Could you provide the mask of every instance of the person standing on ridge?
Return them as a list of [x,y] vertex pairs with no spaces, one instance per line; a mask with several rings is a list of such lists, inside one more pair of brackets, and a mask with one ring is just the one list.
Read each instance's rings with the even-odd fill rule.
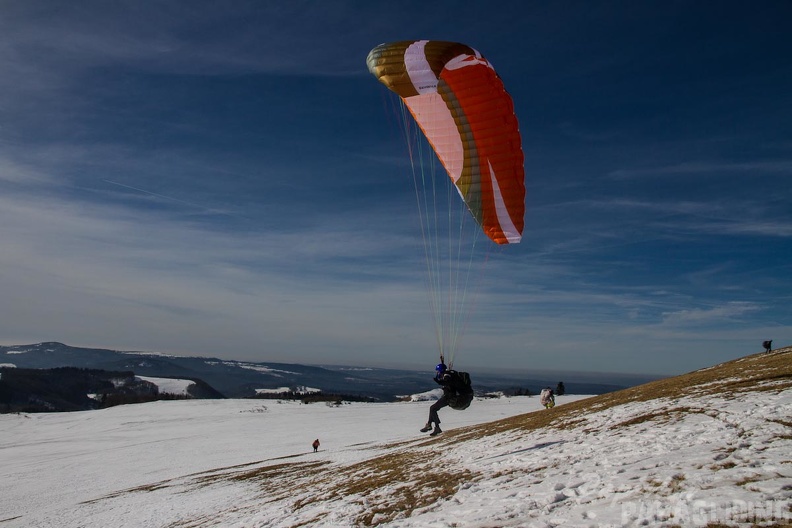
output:
[[553,391],[549,386],[541,390],[540,397],[540,403],[547,409],[554,407],[555,403],[555,399]]
[[315,439],[312,445],[314,452],[317,452],[320,445],[320,443],[319,439]]

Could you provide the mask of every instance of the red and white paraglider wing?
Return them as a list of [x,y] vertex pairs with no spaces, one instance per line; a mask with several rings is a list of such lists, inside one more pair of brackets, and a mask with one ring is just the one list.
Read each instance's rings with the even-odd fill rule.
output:
[[501,80],[487,60],[475,49],[460,43],[420,40],[384,44],[372,49],[367,60],[369,70],[381,82],[400,96],[431,144],[470,212],[490,239],[500,244],[520,242],[524,225],[524,160],[518,126],[511,98],[506,91]]

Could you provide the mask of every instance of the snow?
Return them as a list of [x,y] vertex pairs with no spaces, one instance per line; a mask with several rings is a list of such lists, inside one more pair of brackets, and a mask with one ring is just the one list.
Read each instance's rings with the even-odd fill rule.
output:
[[[433,439],[417,432],[427,418],[429,402],[350,403],[339,406],[270,400],[202,400],[162,401],[86,412],[0,415],[0,526],[7,527],[205,526],[256,527],[381,525],[391,527],[538,527],[701,526],[717,522],[748,526],[745,522],[792,519],[792,389],[737,396],[714,393],[589,406],[583,396],[559,396],[554,410],[541,410],[538,397],[477,398],[467,411],[440,410],[444,433]],[[318,454],[310,446],[316,437],[322,442]]]
[[191,380],[180,379],[162,378],[142,376],[136,376],[136,378],[152,383],[157,386],[161,394],[165,393],[177,395],[188,395],[187,388],[195,384],[195,382]]
[[407,398],[410,401],[429,401],[436,400],[442,396],[442,388],[437,388],[426,392],[415,394],[408,396],[399,398],[403,399]]

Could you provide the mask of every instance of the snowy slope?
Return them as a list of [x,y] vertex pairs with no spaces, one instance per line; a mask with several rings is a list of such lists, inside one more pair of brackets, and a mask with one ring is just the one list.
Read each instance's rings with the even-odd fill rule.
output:
[[144,376],[136,376],[136,378],[152,383],[157,386],[160,393],[161,394],[165,393],[177,395],[189,395],[187,390],[190,386],[195,384],[195,382],[191,380],[170,378],[164,378]]
[[[536,396],[478,400],[466,411],[441,410],[445,433],[433,440],[417,432],[426,418],[429,402],[329,405],[249,400],[214,400],[159,402],[78,413],[0,416],[0,527],[211,526],[354,526],[377,525],[405,527],[584,526],[683,526],[781,524],[792,520],[792,350],[788,349],[739,360],[677,378],[592,398],[560,397],[554,410],[540,410]],[[318,436],[323,446],[313,454],[310,444]]]

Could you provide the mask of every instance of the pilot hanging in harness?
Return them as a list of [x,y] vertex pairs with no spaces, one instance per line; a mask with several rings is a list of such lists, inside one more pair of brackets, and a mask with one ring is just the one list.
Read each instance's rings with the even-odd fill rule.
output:
[[457,410],[463,410],[467,408],[472,401],[474,394],[471,384],[469,373],[461,372],[449,369],[444,362],[444,358],[441,354],[440,363],[435,367],[436,373],[434,381],[440,385],[443,391],[443,395],[430,407],[429,414],[429,419],[425,426],[419,431],[423,432],[427,432],[431,430],[430,436],[435,436],[442,432],[439,419],[438,412],[441,408],[448,406]]

